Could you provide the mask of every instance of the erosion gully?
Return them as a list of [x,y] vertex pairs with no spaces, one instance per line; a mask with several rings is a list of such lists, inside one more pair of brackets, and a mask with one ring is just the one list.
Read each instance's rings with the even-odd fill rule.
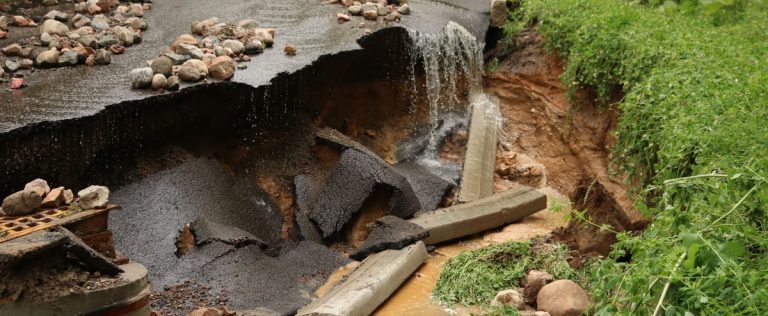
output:
[[[470,99],[485,92],[500,98],[501,143],[497,153],[495,192],[521,184],[537,187],[548,194],[550,205],[565,205],[584,188],[597,180],[603,187],[599,203],[607,215],[629,208],[621,180],[607,172],[607,151],[616,113],[589,109],[580,114],[570,108],[557,78],[563,68],[543,50],[535,34],[520,35],[521,49],[505,59],[496,73],[483,75],[483,43],[452,22],[437,34],[422,34],[402,28],[386,28],[360,40],[363,49],[327,55],[297,72],[278,76],[268,85],[258,87],[237,83],[192,86],[177,93],[119,103],[88,117],[25,126],[0,135],[2,161],[6,168],[0,191],[8,193],[25,181],[44,175],[50,181],[74,188],[100,183],[113,188],[112,200],[124,207],[109,218],[118,252],[147,267],[155,293],[151,307],[168,315],[184,315],[197,307],[197,302],[184,296],[189,288],[236,310],[266,310],[289,315],[348,274],[349,254],[365,240],[371,224],[377,217],[398,212],[397,206],[425,211],[453,204],[460,175],[466,139]],[[443,263],[458,253],[486,245],[548,234],[563,224],[563,214],[546,210],[513,225],[434,248],[426,262],[375,314],[445,315],[449,309],[434,302],[429,297]],[[366,179],[379,166],[376,158],[395,168],[408,182],[404,188],[382,176]],[[324,199],[325,206],[342,214],[330,219],[308,218],[303,209]],[[574,238],[573,243],[583,251],[604,251],[605,239]],[[183,246],[182,230],[186,223],[196,228],[196,243]],[[331,129],[340,135],[337,139],[318,138],[319,131]],[[348,158],[350,147],[371,158]],[[348,160],[352,163],[343,173],[334,167]],[[617,218],[624,226],[633,224],[633,218]],[[334,176],[346,181],[328,188]],[[452,312],[471,313],[473,308],[457,308]],[[240,232],[237,239],[227,239],[233,231]]]

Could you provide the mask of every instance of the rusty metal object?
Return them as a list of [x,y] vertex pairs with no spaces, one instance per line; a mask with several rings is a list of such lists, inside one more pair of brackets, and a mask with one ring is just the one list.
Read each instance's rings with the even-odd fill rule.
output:
[[122,208],[115,204],[109,203],[105,209],[100,209],[77,211],[65,207],[61,208],[44,210],[30,215],[18,217],[6,216],[0,216],[0,243],[20,237],[52,227],[66,225],[106,213],[110,211]]

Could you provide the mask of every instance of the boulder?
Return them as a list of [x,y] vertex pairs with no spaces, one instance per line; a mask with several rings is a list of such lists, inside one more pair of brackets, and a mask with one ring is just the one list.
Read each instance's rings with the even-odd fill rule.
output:
[[523,291],[523,295],[525,302],[531,304],[536,302],[538,294],[543,287],[554,280],[553,276],[548,273],[542,271],[534,270],[530,270],[527,276],[525,287]]
[[[109,200],[109,196],[110,192],[108,188],[103,186],[98,186],[92,185],[78,192],[79,204],[82,209],[97,209],[106,207]],[[148,68],[142,68],[145,71],[150,69]]]
[[78,14],[73,17],[73,27],[76,29],[91,25],[91,19],[83,15],[79,14]]
[[537,299],[537,306],[539,310],[547,312],[553,316],[579,316],[587,310],[590,304],[590,296],[586,291],[573,281],[567,280],[558,280],[544,286],[538,294]]
[[231,58],[227,56],[219,56],[214,60],[209,68],[209,75],[214,78],[221,80],[228,80],[234,76],[236,65],[235,61]]
[[61,54],[55,49],[50,49],[39,54],[36,59],[36,64],[40,67],[54,67],[58,65],[58,61]]
[[192,58],[197,59],[202,59],[204,55],[204,53],[197,47],[193,45],[185,44],[179,44],[179,45],[175,50],[176,53],[182,55],[186,55]]
[[55,208],[61,206],[65,201],[64,191],[64,187],[59,187],[53,189],[46,195],[42,201],[41,207],[46,208]]
[[507,8],[507,0],[491,0],[490,19],[490,26],[495,27],[503,27],[506,23],[508,15]]
[[19,44],[14,43],[6,46],[2,49],[2,53],[6,55],[7,56],[16,56],[21,52],[22,48]]
[[176,91],[178,90],[180,86],[179,79],[177,76],[169,76],[166,81],[166,85],[165,89],[171,91]]
[[54,35],[66,36],[69,31],[69,27],[63,23],[59,21],[55,20],[45,20],[42,24],[39,29],[40,34],[44,33],[48,33]]
[[519,291],[513,289],[509,289],[498,292],[494,299],[490,302],[492,306],[509,306],[514,307],[520,310],[525,309],[526,305],[524,301],[523,296]]
[[119,42],[118,38],[114,35],[110,34],[105,34],[98,38],[97,43],[99,47],[106,48],[119,43]]
[[94,16],[91,21],[91,27],[97,30],[106,30],[110,28],[110,19],[107,17],[101,14]]
[[58,65],[63,66],[72,66],[77,65],[78,61],[78,55],[75,51],[69,50],[68,50],[61,53],[58,59]]
[[188,56],[175,53],[170,53],[170,52],[163,55],[167,57],[172,61],[173,65],[180,65],[184,63],[185,61],[190,60]]
[[362,15],[362,6],[357,5],[353,5],[347,8],[350,15],[357,16]]
[[3,66],[5,66],[3,68],[9,72],[15,72],[20,68],[20,64],[19,63],[9,59],[10,60],[6,60]]
[[181,81],[194,83],[201,80],[206,76],[193,66],[189,65],[182,65],[178,70],[176,74]]
[[153,76],[151,84],[152,89],[157,90],[163,89],[166,87],[167,83],[167,78],[162,74],[157,73]]
[[111,63],[111,55],[112,55],[110,51],[105,49],[100,49],[94,52],[94,60],[97,65],[106,65]]
[[222,47],[223,47],[231,49],[233,53],[237,55],[241,54],[245,52],[245,47],[243,43],[237,40],[226,40],[221,43]]
[[378,16],[378,14],[377,10],[369,10],[367,11],[363,11],[363,15],[365,19],[370,20],[377,20]]
[[130,78],[132,87],[137,89],[141,89],[150,87],[152,82],[153,72],[151,68],[147,67],[135,69],[130,72]]
[[31,190],[36,191],[39,195],[43,196],[49,192],[51,190],[46,180],[40,179],[36,179],[31,181],[25,185],[24,190]]
[[26,189],[10,195],[3,200],[2,205],[2,210],[9,216],[22,216],[31,214],[39,210],[42,203],[43,197],[35,190],[26,190]]
[[166,56],[161,56],[156,58],[151,61],[150,66],[154,74],[161,74],[167,77],[172,75],[173,61]]
[[82,35],[77,41],[85,47],[96,48],[100,47],[99,46],[95,36],[91,35]]
[[184,65],[192,67],[200,73],[205,77],[208,76],[209,72],[208,65],[207,67],[206,63],[201,60],[193,59],[186,61],[183,65],[184,67]]
[[245,54],[250,55],[254,55],[261,54],[264,50],[264,44],[259,40],[252,40],[245,44]]
[[192,35],[188,34],[182,34],[172,43],[171,48],[173,51],[177,51],[176,50],[180,44],[187,44],[199,47],[200,41]]
[[122,26],[115,26],[112,30],[115,35],[116,35],[118,40],[125,46],[129,47],[138,42],[140,42],[140,37],[137,33],[130,29]]

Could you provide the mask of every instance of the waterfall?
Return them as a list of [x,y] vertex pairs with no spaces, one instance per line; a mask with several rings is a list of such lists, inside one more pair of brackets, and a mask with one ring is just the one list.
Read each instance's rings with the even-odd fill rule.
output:
[[[411,55],[413,91],[414,99],[418,92],[415,65],[422,64],[425,72],[425,78],[424,86],[428,103],[428,111],[431,134],[425,152],[425,156],[436,154],[440,136],[438,132],[445,129],[440,126],[441,116],[457,109],[466,108],[469,101],[482,92],[483,58],[482,53],[483,47],[471,33],[457,23],[449,22],[445,28],[438,33],[432,34],[426,34],[410,31],[410,36],[413,41],[413,50]],[[459,93],[469,92],[469,100],[460,100]]]

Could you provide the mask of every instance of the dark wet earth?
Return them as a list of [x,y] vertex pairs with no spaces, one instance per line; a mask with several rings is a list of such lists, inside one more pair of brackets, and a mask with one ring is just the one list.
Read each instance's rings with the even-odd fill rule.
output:
[[[247,18],[257,19],[263,27],[271,27],[277,30],[274,47],[255,57],[246,70],[237,71],[233,80],[255,86],[265,85],[279,73],[296,71],[310,64],[321,56],[360,48],[356,41],[364,35],[364,29],[358,26],[362,18],[356,18],[346,24],[337,24],[335,14],[344,11],[340,5],[325,5],[319,0],[216,0],[175,0],[156,2],[145,18],[149,26],[140,45],[128,48],[125,54],[114,57],[111,65],[106,66],[61,68],[24,74],[29,87],[21,90],[0,89],[0,133],[32,123],[81,117],[91,115],[111,104],[148,97],[156,92],[131,90],[128,75],[131,69],[147,66],[146,61],[159,55],[179,35],[190,32],[191,23],[198,20],[214,17],[233,22]],[[389,26],[403,26],[422,32],[432,33],[437,32],[450,21],[459,22],[480,39],[484,36],[487,25],[487,13],[480,12],[487,0],[447,1],[453,5],[424,0],[412,0],[412,15],[403,17],[402,23],[367,22],[368,28],[375,30]],[[294,57],[287,57],[282,49],[288,44],[296,45],[300,52]],[[0,40],[0,46],[7,45],[9,40]],[[11,34],[19,29],[12,28]]]

